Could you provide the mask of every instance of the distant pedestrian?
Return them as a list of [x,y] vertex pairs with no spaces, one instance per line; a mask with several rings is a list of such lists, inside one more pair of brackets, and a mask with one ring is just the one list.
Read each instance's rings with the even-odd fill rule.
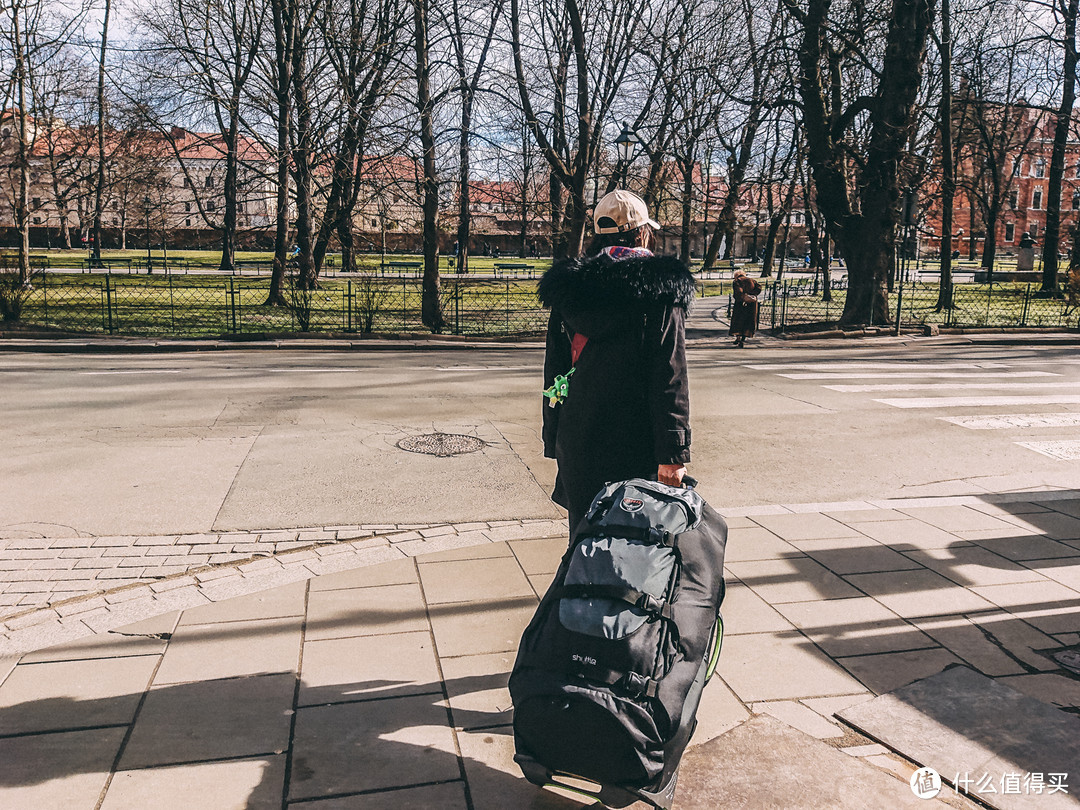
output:
[[733,280],[732,305],[732,312],[729,331],[729,335],[735,338],[734,345],[740,348],[744,346],[747,337],[753,337],[757,326],[759,309],[758,302],[758,297],[762,289],[760,284],[746,275],[745,271],[740,268],[735,270]]

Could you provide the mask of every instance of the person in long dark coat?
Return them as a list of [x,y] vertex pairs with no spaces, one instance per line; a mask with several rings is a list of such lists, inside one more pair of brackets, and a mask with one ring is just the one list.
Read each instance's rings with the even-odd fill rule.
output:
[[756,330],[759,310],[757,297],[761,292],[761,285],[755,280],[748,277],[742,269],[734,271],[732,301],[732,311],[729,331],[729,335],[735,338],[734,343],[735,347],[743,347],[746,339],[753,336]]
[[649,219],[644,202],[628,191],[617,190],[600,201],[593,216],[597,237],[585,257],[558,262],[540,279],[539,298],[551,311],[547,334],[545,366],[544,453],[559,462],[553,500],[568,510],[572,536],[596,493],[607,483],[635,477],[650,478],[679,487],[690,459],[689,393],[686,369],[684,322],[694,295],[694,279],[685,265],[674,257],[655,256],[649,249],[655,223]]

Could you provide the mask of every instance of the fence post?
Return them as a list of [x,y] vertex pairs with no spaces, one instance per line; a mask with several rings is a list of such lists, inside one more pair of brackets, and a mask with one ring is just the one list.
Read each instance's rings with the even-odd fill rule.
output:
[[44,312],[44,320],[45,326],[48,326],[48,308],[47,285],[48,272],[44,269],[42,271],[42,288]]
[[242,332],[242,284],[238,287],[234,287],[233,295],[234,303],[234,322],[235,330],[238,334]]
[[407,331],[407,300],[406,281],[404,277],[402,277],[402,317],[403,331]]
[[510,306],[510,282],[508,279],[506,282],[505,307],[505,329],[508,335],[510,331],[509,324],[510,316],[509,318]]
[[1025,286],[1024,295],[1019,326],[1026,326],[1029,307],[1031,285],[1030,283]]
[[170,325],[171,331],[175,334],[176,330],[175,321],[175,313],[174,294],[172,274],[169,274],[168,277],[170,312]]
[[898,288],[896,310],[895,329],[894,334],[899,337],[900,332],[902,317],[903,283],[904,284],[902,276],[898,278]]
[[768,288],[771,292],[771,330],[775,331],[777,319],[777,306],[776,283],[771,283]]
[[460,279],[454,279],[454,301],[455,335],[461,335],[461,329],[460,312],[462,292]]
[[993,284],[988,285],[987,293],[986,312],[984,318],[984,322],[986,326],[990,326],[990,322],[989,318],[990,314],[991,303]]
[[784,333],[786,326],[786,319],[788,299],[788,283],[785,279],[783,283],[783,299],[781,315],[780,331]]
[[347,280],[346,299],[345,303],[346,309],[346,331],[353,332],[353,294],[352,279]]
[[107,271],[105,280],[106,288],[106,300],[107,316],[108,330],[109,334],[114,334],[114,327],[112,299],[111,271]]

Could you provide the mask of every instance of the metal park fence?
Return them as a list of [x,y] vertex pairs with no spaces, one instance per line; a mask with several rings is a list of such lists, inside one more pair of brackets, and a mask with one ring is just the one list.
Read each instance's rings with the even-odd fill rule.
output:
[[[306,291],[285,287],[286,305],[268,305],[269,281],[268,277],[99,274],[93,275],[35,273],[32,287],[21,292],[19,323],[66,332],[188,337],[305,332],[397,334],[429,331],[422,323],[422,280],[416,277],[354,276],[348,279],[324,279],[318,289]],[[915,328],[930,324],[964,328],[1078,328],[1079,308],[1066,300],[1039,298],[1035,283],[955,284],[952,307],[938,309],[938,284],[912,281],[897,285],[889,295],[889,322],[869,326],[896,327]],[[439,289],[446,334],[481,336],[540,334],[546,327],[547,315],[536,299],[536,282],[528,278],[467,278],[444,275]],[[760,328],[777,332],[825,329],[839,320],[847,294],[846,278],[833,282],[828,293],[810,277],[779,281],[763,280],[759,317]],[[730,308],[731,280],[721,278],[699,279],[699,293]]]
[[[1080,308],[1067,300],[1037,297],[1039,285],[1026,283],[954,284],[951,307],[938,308],[939,286],[935,283],[909,281],[902,283],[898,282],[889,294],[889,322],[867,325],[882,327],[916,328],[929,325],[951,328],[1079,328]],[[841,316],[847,295],[847,280],[834,282],[827,297],[820,285],[815,286],[813,278],[764,283],[759,305],[759,327],[777,332],[800,331],[812,325],[817,328],[836,323]],[[730,310],[730,283],[722,281],[719,294],[726,295]]]
[[[79,276],[44,274],[34,275],[33,288],[24,294],[20,323],[63,331],[152,336],[202,336],[304,332],[340,332],[390,334],[428,331],[421,319],[422,280],[415,278],[384,278],[365,276],[345,280],[323,281],[318,289],[308,291],[286,287],[287,306],[268,305],[269,279],[228,276],[218,278],[171,276],[154,277],[107,274]],[[492,336],[543,332],[548,317],[537,301],[535,281],[442,278],[440,296],[447,334]]]

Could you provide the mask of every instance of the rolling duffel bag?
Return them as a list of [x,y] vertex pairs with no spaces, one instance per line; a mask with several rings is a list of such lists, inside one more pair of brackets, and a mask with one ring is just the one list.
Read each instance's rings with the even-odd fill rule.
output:
[[[529,781],[539,785],[569,786],[614,808],[642,800],[666,810],[672,803],[680,758],[696,726],[695,715],[703,688],[715,668],[722,638],[723,561],[727,532],[725,521],[691,488],[675,488],[640,478],[607,485],[594,499],[523,637],[509,683],[514,709],[515,760]],[[596,785],[593,789],[569,780],[575,777]]]

